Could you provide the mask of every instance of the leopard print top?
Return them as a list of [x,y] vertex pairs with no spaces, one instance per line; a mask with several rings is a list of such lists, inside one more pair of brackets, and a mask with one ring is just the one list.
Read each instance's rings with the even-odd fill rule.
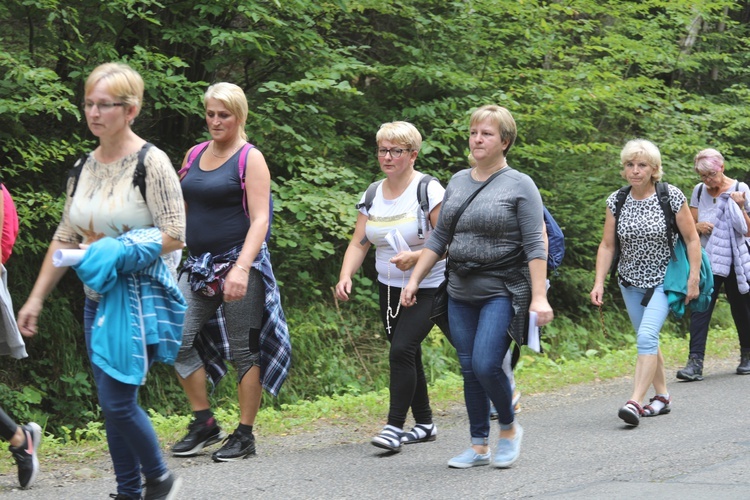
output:
[[[655,193],[644,200],[635,200],[629,193],[622,208],[618,230],[621,249],[621,254],[617,270],[620,279],[640,288],[653,288],[663,283],[667,265],[670,257],[667,239],[665,218]],[[676,187],[668,185],[671,209],[676,214],[687,200],[683,193]],[[617,190],[607,198],[607,207],[614,214],[616,202]],[[678,239],[676,233],[672,240]]]

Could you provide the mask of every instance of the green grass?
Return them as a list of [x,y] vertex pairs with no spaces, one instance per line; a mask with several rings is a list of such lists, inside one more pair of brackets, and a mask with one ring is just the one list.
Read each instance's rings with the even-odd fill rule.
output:
[[[314,431],[323,426],[359,426],[383,421],[388,408],[388,390],[384,389],[376,392],[320,397],[312,401],[281,405],[281,409],[265,408],[260,410],[256,426],[258,434],[282,436]],[[571,385],[611,379],[633,374],[637,349],[633,346],[626,349],[604,352],[588,351],[586,357],[576,360],[559,359],[554,361],[544,354],[536,354],[524,348],[516,372],[517,385],[527,394],[550,392]],[[46,435],[39,455],[46,468],[53,469],[56,462],[70,464],[80,463],[82,468],[92,460],[107,460],[106,439],[102,423],[94,422],[86,428],[67,433],[63,436]],[[431,400],[436,408],[452,406],[463,402],[461,376],[454,373],[447,373],[429,387]],[[734,328],[711,329],[706,354],[707,358],[732,358],[738,353],[737,333]],[[188,415],[167,417],[151,411],[152,421],[165,450],[183,435],[190,419]],[[673,368],[683,365],[688,356],[688,343],[686,339],[662,335],[661,346],[667,366]],[[217,417],[225,427],[230,429],[237,425],[239,415],[236,403],[214,409]],[[15,466],[9,456],[6,461],[0,462],[0,470],[6,472]]]

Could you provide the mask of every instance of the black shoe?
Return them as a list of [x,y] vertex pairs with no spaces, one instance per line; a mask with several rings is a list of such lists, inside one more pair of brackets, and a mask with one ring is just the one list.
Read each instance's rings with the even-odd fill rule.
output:
[[117,494],[110,494],[109,497],[116,500],[142,500],[142,498],[140,497],[132,497],[119,493]]
[[743,349],[741,353],[741,358],[740,363],[736,369],[736,373],[743,375],[750,374],[750,350],[745,350]]
[[201,423],[194,420],[189,426],[187,435],[173,446],[171,451],[173,455],[183,457],[192,456],[198,453],[205,447],[219,442],[227,436],[217,424],[215,419],[212,417],[206,423]]
[[690,381],[702,381],[703,379],[702,373],[703,365],[703,359],[695,355],[690,355],[686,367],[677,372],[676,377],[681,380]]
[[233,461],[246,458],[256,452],[255,439],[253,434],[246,435],[236,431],[225,440],[225,444],[217,451],[212,455],[212,459],[217,462]]
[[33,422],[21,427],[25,436],[26,441],[22,446],[18,447],[8,446],[18,467],[18,477],[21,488],[25,489],[31,486],[36,479],[39,469],[39,463],[37,455],[38,448],[40,444],[42,436],[41,427],[37,424]]
[[161,480],[146,481],[145,488],[144,500],[172,500],[176,498],[182,483],[182,479],[169,472],[167,477]]

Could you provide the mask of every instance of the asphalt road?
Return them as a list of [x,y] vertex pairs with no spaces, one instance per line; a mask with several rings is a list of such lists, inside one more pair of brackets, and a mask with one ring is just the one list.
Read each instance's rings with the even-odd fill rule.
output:
[[[703,382],[677,383],[672,369],[668,373],[674,409],[669,415],[643,419],[637,429],[623,424],[616,412],[630,395],[631,382],[629,378],[568,388],[559,392],[532,395],[524,394],[519,421],[525,428],[521,457],[510,470],[498,470],[487,466],[464,470],[448,469],[447,460],[468,446],[468,422],[462,407],[441,410],[436,418],[439,434],[436,442],[411,445],[398,454],[386,454],[369,444],[370,430],[361,433],[361,439],[340,443],[328,436],[321,445],[315,435],[293,436],[271,443],[259,436],[259,455],[240,462],[213,464],[207,454],[188,461],[169,458],[169,462],[184,481],[180,499],[312,499],[379,498],[437,499],[479,498],[628,499],[638,498],[683,499],[750,499],[750,376],[738,376],[733,372],[737,361],[707,362],[707,377]],[[0,499],[103,499],[116,490],[112,475],[83,481],[65,482],[41,472],[38,484],[28,491],[10,490],[14,477],[0,476]]]

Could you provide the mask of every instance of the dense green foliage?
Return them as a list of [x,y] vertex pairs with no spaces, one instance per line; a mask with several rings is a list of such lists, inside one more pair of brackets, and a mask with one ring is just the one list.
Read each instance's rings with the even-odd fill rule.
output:
[[[295,367],[279,401],[383,386],[384,344],[376,316],[372,265],[368,262],[357,282],[355,301],[335,306],[330,294],[355,219],[354,203],[367,184],[379,175],[373,152],[375,133],[380,123],[403,118],[414,123],[426,138],[417,166],[447,181],[452,173],[466,166],[468,113],[478,105],[493,102],[510,108],[519,126],[519,139],[509,156],[510,164],[532,175],[566,234],[568,253],[550,292],[558,318],[546,331],[549,356],[575,356],[603,346],[616,347],[629,341],[626,327],[601,335],[598,313],[589,306],[588,296],[604,212],[603,198],[620,185],[617,154],[625,141],[636,136],[651,139],[661,148],[667,180],[687,191],[697,180],[691,170],[692,156],[703,147],[716,147],[726,155],[731,173],[743,179],[750,168],[750,91],[749,2],[721,0],[565,1],[517,0],[265,0],[106,0],[5,0],[0,8],[0,166],[3,178],[18,202],[23,231],[10,265],[10,285],[18,307],[27,296],[60,213],[62,183],[73,160],[94,143],[80,112],[83,78],[96,64],[123,59],[141,72],[147,84],[147,102],[134,130],[166,151],[177,165],[190,145],[205,137],[200,95],[209,83],[227,79],[245,88],[252,107],[247,128],[251,141],[264,152],[272,171],[276,211],[272,249],[295,344]],[[68,276],[51,298],[42,317],[41,334],[29,342],[31,360],[4,362],[2,403],[17,414],[49,413],[71,426],[97,413],[80,333],[81,292],[75,276]],[[184,411],[185,403],[166,368],[145,387],[146,403],[166,411]],[[428,350],[429,370],[437,375],[453,362],[439,338]],[[605,310],[606,318],[624,326],[620,304],[614,295]]]

